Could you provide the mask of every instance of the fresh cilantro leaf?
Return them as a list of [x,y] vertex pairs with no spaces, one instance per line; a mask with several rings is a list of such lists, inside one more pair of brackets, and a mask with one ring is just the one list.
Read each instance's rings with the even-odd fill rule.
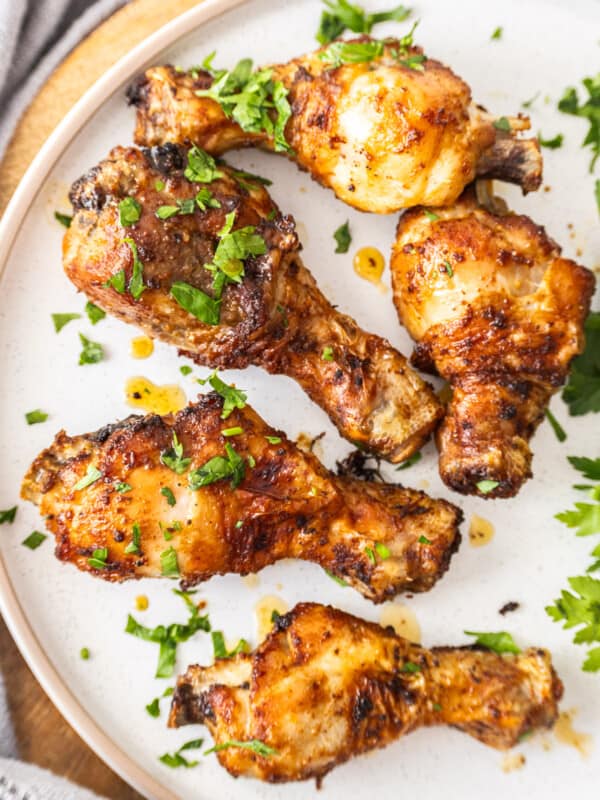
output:
[[160,698],[156,697],[148,704],[145,707],[148,714],[153,717],[156,718],[160,716],[160,706],[159,704]]
[[94,325],[106,317],[106,312],[94,304],[88,301],[85,307],[85,311],[91,324]]
[[516,645],[511,635],[505,631],[494,633],[486,633],[467,631],[463,631],[466,635],[476,637],[475,644],[484,647],[497,653],[510,653],[517,654],[521,652],[520,648]]
[[418,540],[419,543],[429,545],[431,544],[431,540],[426,537],[427,536],[421,535]]
[[563,442],[568,438],[566,433],[558,421],[549,409],[545,409],[545,415],[553,430],[559,442]]
[[333,69],[339,67],[344,64],[365,63],[370,62],[382,55],[384,51],[384,42],[376,40],[364,42],[356,42],[334,41],[328,47],[317,54],[319,59],[328,65]]
[[170,293],[179,305],[202,322],[211,325],[218,325],[220,320],[220,299],[215,300],[204,292],[184,282],[175,282],[171,287]]
[[171,489],[167,487],[162,487],[160,491],[161,495],[162,495],[166,498],[168,505],[172,507],[176,505],[176,499]]
[[187,376],[191,374],[193,370],[191,369],[193,368],[187,365],[181,365],[179,369],[181,374],[184,376]]
[[119,221],[122,227],[129,227],[139,221],[141,214],[142,208],[139,202],[133,197],[126,197],[120,201],[118,206],[119,214]]
[[51,315],[55,329],[55,332],[58,333],[71,321],[81,318],[81,315],[77,313],[59,313]]
[[316,39],[322,44],[327,44],[347,30],[357,33],[370,33],[374,25],[387,21],[404,21],[412,11],[403,5],[399,5],[387,11],[376,12],[371,14],[366,12],[363,8],[352,4],[346,0],[324,0],[325,9],[322,13]]
[[502,38],[503,32],[503,28],[502,26],[498,26],[493,32],[491,36],[491,40],[499,40]]
[[403,461],[396,467],[396,471],[400,471],[408,468],[419,462],[422,457],[421,451],[418,451]]
[[163,191],[165,189],[165,185],[164,181],[160,180],[156,180],[154,186],[156,191],[159,192]]
[[444,263],[444,268],[448,276],[449,277],[453,277],[454,273],[451,263],[447,260],[445,260]]
[[587,657],[582,666],[582,670],[590,672],[596,672],[600,670],[600,647],[596,647],[588,651]]
[[105,569],[109,567],[109,564],[107,563],[108,555],[108,550],[105,546],[105,548],[100,548],[94,549],[93,553],[91,557],[87,559],[89,566],[95,569]]
[[126,274],[123,268],[113,275],[101,285],[105,288],[112,288],[116,291],[121,294],[125,294],[126,284]]
[[586,345],[584,351],[572,361],[569,380],[562,393],[562,397],[569,407],[569,413],[574,416],[600,411],[600,312],[591,312],[585,323],[585,331]]
[[71,225],[73,217],[70,215],[64,214],[55,210],[54,216],[57,221],[66,228],[69,228]]
[[349,222],[347,221],[336,230],[333,235],[337,244],[335,250],[336,253],[347,253],[351,243],[352,239],[349,228]]
[[165,577],[179,577],[179,569],[176,549],[171,546],[160,554],[161,568],[161,574]]
[[123,240],[123,242],[129,245],[133,258],[133,265],[132,274],[128,285],[128,289],[130,293],[135,300],[139,300],[139,299],[146,288],[143,281],[143,264],[140,260],[136,243],[132,238],[128,237]]
[[88,465],[86,473],[73,487],[73,491],[79,491],[93,484],[103,476],[102,472],[92,465]]
[[216,456],[212,458],[201,467],[191,472],[188,477],[188,482],[191,489],[196,490],[220,480],[231,478],[231,484],[234,489],[238,487],[244,478],[245,472],[245,462],[234,449],[228,441],[225,445],[226,456]]
[[188,468],[192,458],[183,457],[183,445],[178,439],[177,434],[173,431],[172,440],[172,444],[171,448],[160,453],[160,462],[181,476]]
[[197,193],[194,199],[196,204],[200,210],[205,211],[209,208],[221,208],[221,203],[207,187],[202,187]]
[[162,205],[156,210],[155,215],[158,219],[165,220],[177,215],[180,213],[180,209],[178,205]]
[[548,149],[556,149],[561,148],[564,140],[564,135],[560,133],[549,139],[544,138],[540,132],[537,137],[539,142],[540,146],[544,147]]
[[210,183],[219,178],[223,177],[223,172],[217,169],[216,163],[214,158],[206,152],[195,145],[188,151],[187,158],[187,166],[184,172],[184,176],[188,181],[196,183]]
[[244,260],[251,256],[266,254],[267,249],[266,244],[262,236],[255,234],[255,226],[246,226],[237,230],[232,230],[237,212],[233,211],[226,215],[225,222],[218,234],[219,241],[211,263],[203,266],[214,274],[214,280],[213,287],[216,297],[220,298],[223,286],[227,283],[240,283],[244,274]]
[[505,132],[511,132],[511,127],[510,122],[507,117],[503,116],[493,122],[493,126],[498,130]]
[[248,749],[261,756],[262,757],[267,757],[278,754],[277,750],[256,739],[245,741],[231,740],[218,744],[209,749],[204,752],[205,755],[231,748],[237,748]]
[[82,350],[79,357],[79,365],[94,364],[99,362],[103,359],[104,353],[102,345],[92,341],[79,332],[79,336],[82,346]]
[[4,510],[0,510],[0,524],[11,524],[14,522],[18,508],[19,507],[15,506]]
[[28,425],[37,424],[45,422],[48,418],[48,414],[38,409],[25,413],[25,417]]
[[591,148],[592,156],[590,164],[590,172],[593,171],[597,160],[600,155],[600,72],[594,77],[583,78],[582,83],[588,94],[586,101],[582,103],[576,90],[573,86],[566,89],[558,104],[558,109],[564,113],[581,117],[587,120],[590,126],[581,146]]
[[581,472],[586,479],[600,481],[600,457],[594,459],[583,457],[569,456],[568,460],[573,467],[580,472]]
[[600,533],[600,504],[594,504],[575,502],[575,510],[569,510],[556,514],[555,518],[562,522],[570,528],[576,528],[576,536],[585,536]]
[[527,109],[531,108],[539,96],[541,92],[539,90],[537,93],[528,100],[521,103],[522,107]]
[[600,179],[595,180],[595,186],[594,191],[596,203],[599,214],[600,214]]
[[219,377],[216,370],[206,379],[198,379],[199,384],[204,385],[208,382],[213,389],[223,398],[223,409],[221,415],[221,419],[226,420],[235,409],[242,409],[246,406],[247,394],[243,391],[227,384]]
[[38,531],[34,531],[27,537],[21,543],[22,545],[32,550],[36,549],[44,542],[48,535],[42,533]]

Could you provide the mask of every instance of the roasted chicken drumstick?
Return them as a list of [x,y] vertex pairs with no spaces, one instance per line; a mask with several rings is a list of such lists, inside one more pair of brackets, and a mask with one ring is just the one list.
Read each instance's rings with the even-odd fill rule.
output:
[[71,196],[75,215],[62,245],[66,274],[93,302],[124,320],[138,325],[150,335],[175,345],[199,364],[223,368],[243,368],[251,364],[293,377],[330,417],[344,437],[396,463],[420,448],[442,415],[442,408],[431,388],[408,365],[405,358],[382,338],[363,332],[353,320],[335,310],[323,296],[299,256],[300,246],[291,217],[283,217],[258,179],[216,162],[203,151],[167,145],[146,151],[119,147],[73,186]]
[[[341,200],[361,210],[385,214],[420,204],[449,205],[477,175],[498,178],[520,184],[525,192],[540,187],[542,163],[537,140],[516,138],[518,133],[530,127],[527,117],[495,118],[473,103],[469,87],[446,66],[432,59],[424,59],[421,50],[392,39],[381,42],[365,36],[348,42],[337,42],[285,64],[268,67],[272,79],[286,92],[291,112],[284,131],[287,148],[272,133],[256,132],[251,124],[243,129],[234,119],[245,120],[234,104],[227,103],[227,97],[248,89],[239,66],[226,78],[196,67],[189,74],[164,65],[151,68],[131,86],[127,97],[137,108],[136,143],[147,146],[169,142],[194,143],[215,155],[247,145],[284,151],[323,185],[332,189]],[[351,64],[344,60],[351,51],[355,60]]]
[[460,492],[488,497],[514,496],[531,473],[530,439],[543,417],[550,398],[565,381],[571,361],[584,346],[584,322],[589,310],[595,282],[592,272],[561,256],[561,249],[530,218],[479,204],[475,190],[470,188],[454,206],[446,209],[413,209],[400,218],[391,263],[394,297],[400,319],[417,342],[412,361],[426,372],[438,373],[449,382],[453,391],[446,416],[438,432],[441,476],[447,485]]
[[134,416],[89,435],[70,437],[60,431],[53,444],[36,459],[24,479],[21,496],[36,503],[57,543],[56,556],[111,582],[143,577],[178,576],[189,586],[218,574],[255,572],[280,559],[290,557],[316,562],[375,602],[381,602],[403,591],[427,591],[445,571],[460,539],[457,527],[462,515],[454,505],[396,485],[370,483],[331,475],[312,454],[302,452],[282,434],[269,427],[247,404],[228,415],[221,396],[211,392],[174,416]]
[[[169,722],[171,727],[204,722],[215,740],[219,761],[231,774],[278,782],[318,778],[351,757],[385,745],[423,725],[451,725],[493,747],[504,749],[515,745],[525,733],[554,724],[563,687],[545,650],[531,648],[518,655],[501,655],[476,647],[441,647],[427,650],[400,637],[390,628],[383,628],[329,607],[304,602],[276,620],[273,630],[254,652],[217,660],[212,667],[191,666],[177,681]],[[246,747],[226,746],[226,742],[246,743]],[[248,750],[248,742],[263,745]]]

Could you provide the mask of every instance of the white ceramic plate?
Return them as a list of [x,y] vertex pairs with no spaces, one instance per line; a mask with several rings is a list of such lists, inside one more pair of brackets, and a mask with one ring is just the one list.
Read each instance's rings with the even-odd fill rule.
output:
[[[131,361],[128,345],[136,330],[109,318],[92,328],[86,320],[75,321],[56,336],[49,316],[54,312],[83,311],[84,301],[61,273],[61,229],[53,219],[54,209],[67,210],[68,185],[116,145],[131,142],[134,115],[122,99],[126,84],[146,63],[167,61],[190,65],[217,48],[217,64],[231,66],[244,54],[261,63],[284,60],[313,48],[320,10],[319,2],[208,0],[158,32],[120,62],[75,106],[36,158],[7,211],[0,231],[0,372],[2,379],[0,418],[1,464],[0,509],[17,503],[20,479],[30,462],[62,426],[71,434],[93,430],[130,412],[123,399],[127,377],[140,373],[161,384],[181,382],[191,400],[195,385],[180,376],[177,352],[159,343],[149,361]],[[128,611],[148,625],[185,619],[185,610],[166,580],[111,586],[55,561],[50,540],[33,553],[19,543],[33,529],[43,526],[34,508],[20,502],[16,523],[0,528],[0,606],[18,644],[51,699],[96,752],[148,798],[301,798],[314,791],[310,785],[265,786],[253,781],[234,781],[208,756],[195,769],[167,769],[156,756],[206,732],[201,727],[170,731],[165,728],[166,701],[160,719],[151,719],[143,707],[173,682],[153,679],[157,648],[123,633]],[[600,677],[581,673],[582,650],[543,611],[572,575],[581,574],[589,562],[590,541],[578,539],[552,516],[577,500],[567,454],[597,456],[599,442],[597,418],[569,418],[560,398],[551,407],[568,432],[568,442],[560,445],[547,424],[535,435],[534,477],[513,501],[485,501],[452,495],[439,481],[434,447],[426,446],[423,461],[401,476],[406,482],[459,503],[468,520],[474,512],[492,520],[497,533],[489,545],[475,549],[465,540],[446,577],[432,592],[406,601],[419,619],[425,645],[465,643],[463,629],[512,631],[519,643],[548,645],[567,688],[563,708],[577,708],[576,728],[600,737]],[[564,131],[565,148],[545,152],[547,191],[523,199],[517,191],[501,188],[517,210],[529,213],[563,243],[566,253],[592,266],[600,261],[600,236],[587,155],[580,147],[585,125],[554,110],[562,89],[598,71],[598,1],[512,0],[483,4],[479,0],[419,1],[412,16],[422,19],[417,38],[427,52],[449,64],[472,85],[474,97],[499,115],[517,112],[521,102],[540,92],[532,111],[533,127],[548,136]],[[539,737],[519,748],[528,761],[523,769],[504,774],[501,754],[447,728],[420,731],[386,749],[338,768],[324,781],[323,798],[363,799],[367,790],[389,799],[408,792],[421,798],[469,796],[555,798],[597,787],[598,753],[585,760],[575,749],[555,743],[546,752]],[[411,348],[408,336],[398,325],[390,297],[352,273],[351,252],[368,243],[389,254],[397,218],[361,214],[344,206],[284,159],[251,151],[230,154],[230,162],[272,178],[275,201],[298,220],[306,261],[326,294],[367,328],[385,336],[407,354]],[[374,621],[382,612],[351,590],[338,587],[313,565],[288,562],[264,570],[254,588],[235,576],[214,579],[201,588],[214,627],[256,643],[254,604],[266,594],[277,594],[291,606],[300,599],[327,602]],[[328,467],[349,450],[323,414],[292,381],[253,369],[225,376],[247,389],[251,404],[273,425],[292,435],[327,433],[320,452]],[[178,668],[211,659],[210,637],[200,634],[179,649]],[[98,365],[78,367],[79,330],[104,344],[108,358]],[[349,255],[335,255],[332,232],[349,218],[354,240]],[[51,414],[46,424],[27,427],[23,413],[39,406]],[[503,619],[497,611],[508,600],[519,601],[521,610]],[[143,593],[151,599],[148,612],[134,612],[134,598]],[[505,32],[500,42],[489,38],[500,24]],[[89,662],[78,657],[83,645],[92,651]],[[387,24],[376,32],[385,35],[400,29]],[[364,2],[371,9],[393,3]]]

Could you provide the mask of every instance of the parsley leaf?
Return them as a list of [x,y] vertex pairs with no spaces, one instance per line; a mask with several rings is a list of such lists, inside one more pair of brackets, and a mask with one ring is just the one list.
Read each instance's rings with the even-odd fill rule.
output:
[[218,752],[232,747],[252,750],[255,753],[263,757],[267,757],[278,754],[277,750],[256,739],[245,741],[231,740],[218,744],[209,749],[204,752],[204,756],[214,752]]
[[503,116],[493,122],[493,127],[500,131],[507,132],[511,132],[511,127],[510,122],[507,117]]
[[267,249],[266,244],[261,235],[255,234],[255,226],[247,226],[233,231],[232,229],[237,212],[233,211],[226,215],[225,222],[218,233],[219,241],[211,263],[203,266],[214,274],[213,288],[217,299],[221,297],[222,289],[226,283],[240,283],[244,274],[244,266],[243,261],[250,256],[266,254]]
[[568,510],[555,515],[555,518],[562,522],[570,528],[576,528],[576,536],[585,536],[600,533],[600,504],[594,504],[575,502],[575,510]]
[[476,637],[475,644],[486,648],[499,654],[504,653],[510,653],[517,654],[521,652],[520,648],[516,645],[511,635],[505,631],[494,633],[486,633],[467,631],[463,631],[466,635]]
[[36,549],[44,542],[48,535],[42,533],[38,531],[34,531],[27,537],[21,543],[22,545],[32,550]]
[[233,489],[237,488],[243,480],[245,473],[245,462],[234,449],[228,441],[225,445],[226,456],[215,456],[208,461],[201,467],[191,472],[188,477],[188,482],[191,489],[196,490],[220,480],[231,478],[231,485]]
[[347,221],[335,231],[333,235],[337,243],[335,253],[347,253],[351,243],[352,239],[349,228],[349,221]]
[[594,459],[583,457],[569,456],[568,460],[573,467],[584,475],[586,479],[600,481],[600,457]]
[[549,409],[545,409],[545,415],[553,430],[559,442],[564,442],[568,438],[566,433],[558,421]]
[[109,567],[109,564],[107,563],[108,555],[108,550],[105,546],[105,548],[100,548],[94,549],[93,553],[91,557],[87,559],[89,566],[95,569],[105,569]]
[[128,288],[129,292],[135,300],[140,300],[139,299],[146,288],[143,281],[143,264],[139,258],[137,246],[135,242],[132,238],[128,237],[123,240],[124,243],[128,244],[133,256],[133,268],[131,277],[129,281]]
[[491,36],[491,40],[499,40],[502,38],[503,32],[503,28],[502,26],[498,26],[493,32]]
[[77,313],[57,313],[51,315],[55,330],[56,333],[58,333],[71,321],[81,318],[81,314]]
[[124,551],[127,554],[140,554],[141,550],[140,548],[141,540],[141,532],[139,524],[137,522],[132,525],[132,540],[126,547]]
[[179,577],[179,569],[176,549],[171,546],[160,554],[161,568],[161,574],[165,577]]
[[203,739],[189,740],[173,754],[166,753],[159,757],[159,759],[162,763],[171,768],[183,767],[188,768],[196,766],[199,762],[196,760],[190,761],[180,754],[183,752],[194,749],[199,749],[203,743]]
[[118,492],[122,494],[126,493],[132,490],[132,486],[128,483],[124,482],[120,482],[116,484],[115,489]]
[[114,274],[102,284],[103,287],[108,288],[114,288],[118,293],[123,294],[125,293],[126,283],[126,274],[124,269],[120,269],[117,273]]
[[91,324],[94,325],[106,317],[106,313],[105,311],[89,301],[85,305],[85,311]]
[[175,282],[171,287],[170,294],[183,309],[187,311],[205,324],[214,325],[218,325],[220,320],[220,299],[215,300],[204,292],[184,282]]
[[258,185],[268,186],[272,185],[272,181],[261,176],[238,169],[230,169],[231,173],[240,186],[248,191],[255,191]]
[[119,221],[121,226],[126,227],[130,226],[139,221],[141,214],[142,208],[139,202],[133,197],[126,197],[120,201],[118,206],[119,214]]
[[590,126],[581,146],[590,147],[592,154],[590,165],[590,172],[593,171],[597,160],[600,155],[600,72],[594,77],[586,77],[581,81],[589,96],[582,104],[576,89],[572,86],[566,89],[558,104],[558,109],[564,113],[581,117],[587,120]]
[[328,47],[317,54],[319,59],[330,66],[333,69],[339,67],[344,64],[365,63],[370,62],[383,54],[384,50],[384,45],[383,41],[375,40],[364,42],[356,42],[334,41]]
[[215,159],[205,151],[194,145],[188,152],[187,157],[187,166],[184,172],[184,176],[188,181],[196,183],[210,183],[219,178],[223,177],[223,172],[217,169]]
[[591,312],[585,323],[585,329],[586,345],[584,351],[572,361],[569,379],[562,393],[562,398],[569,407],[570,415],[577,416],[592,412],[600,412],[600,312]]
[[333,348],[329,347],[324,347],[321,356],[322,360],[325,361],[330,362],[334,361],[334,353]]
[[399,5],[387,11],[376,12],[371,14],[366,12],[363,8],[352,4],[346,0],[323,0],[327,9],[322,12],[320,23],[316,38],[321,44],[327,44],[347,30],[357,33],[370,33],[375,24],[387,21],[395,21],[399,22],[405,20],[411,12],[409,8]]
[[491,492],[499,486],[499,481],[484,479],[475,484],[480,493],[485,495]]
[[4,524],[8,523],[11,524],[14,522],[18,508],[19,507],[15,506],[4,510],[0,510],[0,524]]
[[73,217],[70,215],[64,214],[55,210],[54,216],[57,221],[66,228],[69,228],[71,225]]
[[244,639],[240,639],[237,645],[231,650],[227,650],[224,637],[222,631],[212,631],[211,633],[214,655],[215,659],[226,659],[231,658],[241,652],[250,652],[250,644]]
[[246,406],[247,396],[245,392],[225,383],[218,375],[217,370],[206,379],[198,379],[198,383],[204,385],[208,382],[213,389],[222,397],[224,401],[221,415],[221,419],[226,420],[235,409],[242,409]]
[[560,133],[549,139],[544,139],[540,131],[537,138],[538,138],[539,145],[548,149],[557,149],[561,147],[563,143],[564,139],[564,135]]
[[329,570],[325,568],[324,569],[324,570],[329,577],[336,582],[339,586],[344,587],[345,587],[349,586],[348,582],[341,578],[340,578],[333,573]]
[[103,476],[103,473],[99,471],[96,467],[92,465],[88,465],[85,477],[84,475],[74,486],[73,489],[75,491],[79,491],[86,488],[94,483]]
[[419,462],[422,457],[421,451],[418,451],[403,461],[396,467],[396,471],[400,471],[408,468]]
[[28,425],[37,424],[45,422],[48,418],[48,414],[38,409],[25,413],[25,417]]
[[104,353],[102,345],[92,341],[79,332],[79,336],[82,346],[82,350],[79,357],[79,365],[94,364],[99,362],[103,359]]
[[167,487],[162,487],[160,491],[161,495],[162,495],[166,498],[168,505],[172,507],[176,505],[176,499],[171,489]]
[[172,445],[170,449],[161,452],[160,457],[160,462],[181,476],[188,468],[192,458],[183,458],[183,445],[178,439],[177,434],[173,431],[172,438]]

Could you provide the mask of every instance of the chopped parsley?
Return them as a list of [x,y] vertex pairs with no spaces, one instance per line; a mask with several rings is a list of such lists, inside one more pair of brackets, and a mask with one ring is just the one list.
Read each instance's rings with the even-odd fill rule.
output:
[[135,242],[132,238],[128,237],[123,240],[129,247],[133,257],[133,268],[131,277],[129,281],[128,288],[131,295],[135,300],[140,300],[139,299],[146,288],[143,281],[143,264],[139,257],[137,246]]
[[503,116],[493,122],[493,126],[498,130],[505,132],[511,132],[511,126],[510,122],[507,117]]
[[181,365],[179,369],[180,373],[184,376],[187,376],[191,374],[193,370],[191,369],[193,368],[188,365]]
[[373,565],[377,564],[376,563],[376,557],[374,552],[372,548],[365,546],[364,551],[367,556]]
[[537,137],[539,142],[540,146],[544,147],[548,149],[556,149],[561,148],[564,140],[564,135],[560,133],[551,138],[544,138],[540,132]]
[[71,225],[73,217],[70,215],[64,214],[55,210],[54,214],[54,218],[62,225],[66,228],[69,228]]
[[436,214],[432,212],[427,209],[424,209],[423,212],[424,214],[427,218],[429,222],[433,222],[439,220],[439,216]]
[[402,666],[400,670],[401,672],[406,673],[413,674],[421,672],[421,667],[417,664],[411,661],[406,661]]
[[176,768],[180,767],[191,768],[195,766],[199,763],[197,760],[189,760],[182,756],[181,753],[188,750],[198,749],[202,747],[203,739],[195,739],[187,742],[174,753],[172,754],[166,753],[159,757],[159,760],[165,765],[171,768]]
[[76,313],[57,313],[51,315],[55,330],[56,333],[58,333],[70,322],[76,319],[80,319],[82,314]]
[[226,659],[231,658],[241,652],[250,652],[250,645],[244,638],[240,639],[237,645],[231,650],[227,650],[224,637],[222,632],[213,630],[211,633],[214,655],[214,659]]
[[572,361],[569,379],[562,393],[562,398],[569,407],[570,415],[577,416],[592,412],[600,412],[600,312],[591,312],[587,318],[584,329],[586,341],[585,350]]
[[171,546],[160,554],[161,570],[161,574],[165,577],[179,577],[179,570],[177,554],[176,550]]
[[102,477],[104,474],[92,465],[88,465],[86,473],[73,487],[74,491],[79,491],[90,486]]
[[180,475],[186,472],[191,462],[191,458],[183,457],[183,445],[179,440],[176,433],[173,430],[172,439],[172,447],[160,453],[160,462],[176,473]]
[[169,487],[162,487],[160,491],[161,495],[162,495],[166,498],[168,505],[172,507],[176,505],[176,499],[172,491]]
[[476,637],[475,644],[499,654],[506,653],[518,654],[522,651],[515,643],[510,633],[504,631],[492,633],[464,631],[465,635]]
[[194,183],[211,183],[217,179],[223,177],[223,172],[217,169],[216,162],[214,158],[206,152],[194,145],[188,152],[187,157],[187,166],[183,174],[187,180]]
[[38,409],[25,413],[25,417],[28,425],[37,424],[45,422],[48,418],[48,414]]
[[222,70],[216,73],[212,86],[206,90],[196,90],[196,95],[200,97],[209,97],[219,103],[225,115],[236,122],[245,132],[264,133],[272,137],[275,151],[292,152],[285,138],[285,127],[291,115],[291,108],[287,99],[287,91],[282,82],[272,79],[273,73],[271,69],[262,69],[252,73],[252,59],[241,59],[233,70],[229,71]]
[[485,495],[490,493],[500,485],[498,481],[485,479],[476,483],[476,487],[480,493]]
[[21,543],[22,545],[32,550],[36,549],[44,542],[47,537],[47,535],[36,530],[35,530],[27,537]]
[[126,493],[132,490],[132,486],[128,483],[124,482],[120,482],[115,485],[115,490],[120,493]]
[[14,522],[18,508],[19,507],[15,506],[4,510],[0,510],[0,524],[11,524]]
[[132,540],[126,547],[124,552],[127,554],[140,554],[141,550],[140,548],[141,540],[141,532],[139,524],[137,522],[132,525]]
[[231,478],[231,485],[233,489],[237,488],[244,479],[246,465],[244,459],[237,453],[228,441],[225,445],[226,456],[215,456],[208,461],[201,467],[191,472],[188,477],[188,482],[191,489],[196,490],[221,480]]
[[396,467],[396,471],[400,471],[409,468],[420,461],[422,457],[421,451],[417,451],[409,457],[403,461]]
[[175,282],[171,287],[170,294],[182,308],[205,324],[214,325],[218,325],[220,321],[220,299],[216,300],[212,298],[204,292],[184,282]]
[[102,309],[89,301],[85,305],[85,312],[89,320],[92,325],[96,325],[100,321],[106,317],[106,312]]
[[147,713],[154,718],[158,718],[160,715],[160,700],[173,695],[174,691],[173,687],[168,687],[160,696],[153,699],[150,703],[145,706]]
[[112,287],[116,291],[121,294],[125,294],[126,284],[126,274],[123,268],[113,275],[101,285],[107,289]]
[[568,438],[566,433],[558,421],[549,409],[545,409],[545,415],[553,430],[555,434],[558,441],[562,443]]
[[278,436],[274,436],[266,435],[265,438],[269,444],[276,445],[276,444],[280,444],[282,442],[282,438]]
[[164,181],[160,180],[156,180],[154,186],[156,191],[159,192],[163,191],[165,189],[165,185]]
[[118,206],[119,214],[119,221],[121,226],[126,227],[133,225],[139,221],[141,214],[142,208],[139,202],[133,197],[126,197],[120,201]]
[[230,437],[237,436],[243,434],[243,429],[239,426],[223,429],[221,431],[221,435],[225,437]]
[[79,356],[79,365],[95,364],[103,360],[104,352],[102,345],[87,338],[83,334],[79,333],[79,337],[82,345],[82,350]]
[[421,535],[420,535],[417,541],[421,544],[429,545],[431,544],[431,540],[426,537],[427,536]]
[[325,9],[322,13],[319,28],[316,35],[316,40],[322,44],[326,44],[334,40],[347,30],[357,33],[370,33],[375,24],[390,21],[403,22],[412,11],[403,5],[399,5],[387,11],[368,13],[362,8],[345,0],[324,0]]
[[333,235],[336,242],[335,253],[341,253],[339,254],[347,253],[352,241],[352,237],[349,228],[349,221],[347,221],[335,231]]
[[451,263],[447,260],[445,260],[444,263],[444,267],[446,274],[447,272],[448,277],[453,277],[454,273]]
[[258,186],[268,186],[272,185],[272,181],[261,176],[257,175],[242,170],[234,169],[230,169],[231,173],[241,187],[247,191],[255,191]]
[[245,392],[225,383],[218,375],[216,370],[206,379],[198,379],[199,384],[204,385],[208,382],[212,389],[218,393],[223,399],[223,409],[221,415],[221,419],[226,420],[235,409],[242,409],[246,406],[247,396]]
[[374,546],[377,554],[382,560],[386,560],[390,558],[391,554],[390,550],[386,545],[381,542],[376,542]]
[[104,547],[105,548],[98,548],[93,551],[92,557],[87,559],[89,566],[95,569],[105,569],[109,567],[109,565],[107,561],[108,557],[108,548]]
[[188,215],[194,213],[197,206],[201,211],[205,211],[209,208],[221,208],[221,202],[216,199],[208,188],[202,187],[197,193],[195,197],[181,200],[181,199],[176,200],[176,205],[163,205],[159,207],[155,213],[156,217],[162,220],[166,220],[177,215]]
[[327,569],[323,569],[329,577],[336,582],[339,586],[346,587],[349,585],[344,579],[340,578]]
[[537,93],[528,100],[521,103],[521,107],[528,109],[532,107],[532,106],[538,98],[541,92],[539,90]]
[[231,748],[239,748],[251,750],[262,757],[267,757],[278,754],[277,750],[267,745],[260,740],[254,739],[245,741],[235,740],[230,740],[216,745],[204,752],[205,755]]
[[581,472],[586,479],[600,482],[600,458],[593,459],[585,457],[568,456],[569,463],[577,470]]
[[498,26],[493,32],[491,35],[491,40],[499,40],[502,38],[503,32],[503,28],[502,26]]
[[326,48],[318,53],[318,58],[333,69],[342,66],[343,64],[366,63],[370,62],[382,55],[384,51],[384,42],[377,40],[371,40],[364,42],[356,42],[334,41]]
[[151,629],[139,624],[130,614],[128,617],[125,632],[144,640],[159,644],[159,656],[155,677],[160,678],[167,678],[172,676],[175,666],[177,645],[188,640],[198,631],[210,632],[210,624],[208,616],[200,616],[198,608],[191,599],[191,592],[184,592],[174,589],[174,593],[183,599],[190,613],[187,623],[173,623],[167,626],[161,625]]
[[262,255],[267,252],[266,244],[262,236],[256,234],[254,226],[246,226],[237,230],[232,230],[236,215],[236,210],[226,214],[225,223],[217,234],[219,241],[211,263],[203,266],[213,273],[213,289],[216,300],[220,299],[224,286],[228,283],[240,283],[244,275],[244,260],[251,256]]
[[322,352],[321,356],[322,360],[330,362],[334,361],[334,355],[333,348],[329,347],[325,347]]
[[564,113],[581,117],[587,120],[589,124],[589,128],[581,146],[591,148],[592,158],[590,164],[590,172],[593,171],[597,160],[600,155],[600,72],[594,77],[586,77],[581,81],[588,94],[587,99],[582,103],[576,90],[573,86],[566,89],[558,104],[558,109]]
[[87,647],[83,647],[80,651],[80,658],[83,660],[89,660],[90,656],[90,652],[88,648]]

